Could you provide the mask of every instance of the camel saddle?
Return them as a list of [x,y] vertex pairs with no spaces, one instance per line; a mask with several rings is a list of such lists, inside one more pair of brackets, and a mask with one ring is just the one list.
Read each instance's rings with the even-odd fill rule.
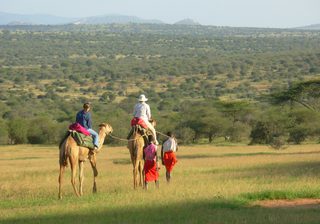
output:
[[148,137],[146,136],[151,135],[152,135],[151,131],[148,129],[146,129],[139,125],[133,125],[131,128],[131,129],[127,137],[128,141],[134,132],[138,132],[143,138],[146,146],[147,144],[148,146],[149,140],[148,142]]
[[77,143],[79,147],[80,146],[88,148],[92,150],[93,149],[94,149],[93,139],[92,136],[88,136],[79,132],[74,131],[70,130],[69,131],[69,136],[70,134]]
[[70,136],[75,140],[78,146],[86,147],[92,150],[94,149],[93,138],[90,136],[85,135],[81,133],[77,132],[73,130],[68,130],[65,134],[61,140],[59,144],[59,148],[60,148],[64,141]]

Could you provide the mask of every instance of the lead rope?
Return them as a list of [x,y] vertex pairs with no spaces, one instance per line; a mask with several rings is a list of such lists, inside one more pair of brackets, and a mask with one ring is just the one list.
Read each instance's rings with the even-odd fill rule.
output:
[[[135,141],[135,139],[130,139],[130,140],[118,137],[111,134],[109,134],[110,137],[114,139],[120,140],[121,141],[125,141],[129,142],[130,141]],[[161,135],[167,137],[171,137],[167,135],[157,131],[155,132]]]
[[135,139],[129,139],[131,140],[121,138],[119,137],[114,136],[110,134],[109,135],[110,137],[114,139],[116,139],[122,141],[127,141],[127,142],[131,141],[135,141]]
[[167,135],[157,131],[155,132],[161,135],[169,138],[170,136]]

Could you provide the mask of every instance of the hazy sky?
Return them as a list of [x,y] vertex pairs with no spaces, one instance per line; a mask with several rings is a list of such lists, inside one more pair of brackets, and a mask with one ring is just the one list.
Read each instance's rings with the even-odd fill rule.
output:
[[274,27],[281,28],[294,27],[313,24],[320,24],[320,0],[0,0],[0,12],[4,12],[26,14],[48,14],[67,17],[83,17],[100,15],[117,14],[135,16],[145,19],[158,19],[168,23],[173,23],[185,18],[190,18],[204,25],[260,27]]

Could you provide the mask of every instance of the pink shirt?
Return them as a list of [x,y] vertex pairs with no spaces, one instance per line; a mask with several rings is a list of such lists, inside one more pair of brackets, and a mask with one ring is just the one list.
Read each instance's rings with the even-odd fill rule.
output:
[[155,145],[152,143],[148,145],[144,150],[145,156],[145,160],[152,160],[156,161],[156,154],[157,150],[156,145]]

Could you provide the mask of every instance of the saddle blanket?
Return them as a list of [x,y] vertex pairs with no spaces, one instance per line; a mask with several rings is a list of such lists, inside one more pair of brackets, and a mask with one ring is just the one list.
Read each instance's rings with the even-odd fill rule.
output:
[[71,130],[69,130],[70,134],[80,147],[81,146],[86,147],[90,149],[94,149],[93,139],[92,136],[88,136],[84,134]]

